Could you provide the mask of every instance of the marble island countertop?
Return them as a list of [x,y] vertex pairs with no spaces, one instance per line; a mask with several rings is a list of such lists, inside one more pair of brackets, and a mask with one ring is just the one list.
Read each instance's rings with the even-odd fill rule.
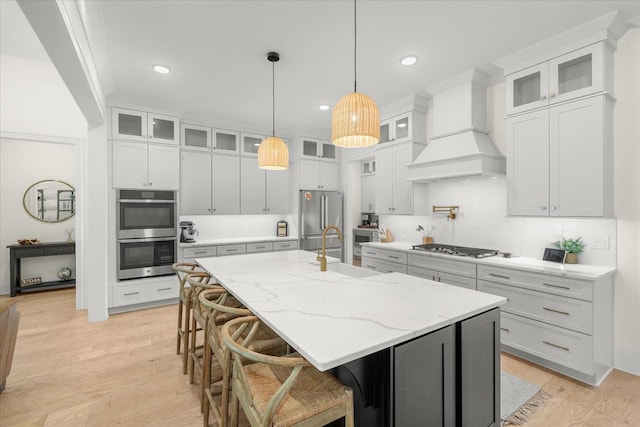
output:
[[216,245],[233,244],[254,243],[269,242],[293,240],[298,240],[297,236],[278,237],[273,235],[269,236],[262,236],[240,237],[234,237],[210,239],[197,239],[196,242],[189,243],[179,242],[180,247],[195,247]]
[[529,257],[517,257],[505,258],[501,256],[494,256],[483,258],[463,257],[412,250],[412,246],[417,245],[413,243],[401,242],[382,243],[378,242],[361,243],[364,246],[371,246],[379,248],[400,251],[418,255],[438,257],[453,260],[479,264],[492,265],[498,267],[511,268],[572,278],[594,280],[609,274],[613,274],[617,269],[616,267],[578,264],[562,264]]
[[276,332],[320,370],[327,370],[425,334],[499,306],[506,302],[505,298],[398,273],[382,274],[340,263],[334,258],[329,258],[328,272],[321,272],[314,253],[296,250],[281,252],[271,252],[216,258],[200,258],[195,260]]

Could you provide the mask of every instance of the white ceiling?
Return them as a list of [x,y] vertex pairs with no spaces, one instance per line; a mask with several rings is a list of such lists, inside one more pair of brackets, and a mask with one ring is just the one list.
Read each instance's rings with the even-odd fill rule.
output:
[[[353,89],[353,2],[349,0],[302,1],[214,1],[92,0],[81,2],[81,9],[94,18],[87,21],[90,39],[100,41],[96,45],[98,66],[111,102],[124,102],[172,111],[180,115],[217,123],[246,122],[271,130],[271,65],[266,59],[266,53],[274,49],[282,55],[276,66],[276,133],[286,133],[297,128],[330,129],[331,111],[318,111],[319,104],[335,105],[339,98]],[[626,22],[640,16],[640,1],[401,1],[358,0],[358,90],[371,96],[382,107],[474,67],[494,75],[502,74],[493,61],[617,9]],[[400,66],[399,59],[408,53],[417,54],[419,63],[411,67]],[[167,75],[156,74],[150,66],[157,63],[168,65],[173,72]]]

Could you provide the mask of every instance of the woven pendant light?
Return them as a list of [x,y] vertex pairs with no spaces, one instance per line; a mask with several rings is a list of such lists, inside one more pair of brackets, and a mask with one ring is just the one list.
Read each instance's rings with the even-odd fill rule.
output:
[[349,148],[365,147],[377,144],[380,138],[380,122],[379,111],[373,99],[362,93],[357,92],[357,17],[356,0],[354,0],[354,92],[346,95],[337,103],[332,114],[332,141],[334,145]]
[[269,170],[284,170],[288,169],[289,157],[288,147],[283,140],[275,136],[275,62],[280,61],[279,53],[275,52],[269,52],[267,58],[272,64],[272,136],[265,139],[258,148],[258,164],[259,168]]

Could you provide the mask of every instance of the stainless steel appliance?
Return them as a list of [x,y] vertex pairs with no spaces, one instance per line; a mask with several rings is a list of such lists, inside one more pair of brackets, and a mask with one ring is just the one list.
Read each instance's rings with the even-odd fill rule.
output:
[[177,232],[176,221],[177,215],[175,191],[128,190],[120,189],[117,193],[116,227],[118,268],[116,277],[120,280],[173,274],[172,265],[176,260],[176,250]]
[[195,237],[199,234],[197,229],[195,228],[195,224],[191,221],[181,221],[179,225],[181,230],[180,235],[180,242],[185,243],[191,243],[195,242]]
[[[322,235],[323,229],[329,225],[335,225],[342,230],[343,228],[343,194],[340,192],[332,191],[300,190],[299,227],[300,249],[318,253],[321,249]],[[339,241],[336,233],[331,232],[327,234],[326,241],[326,255],[343,260],[343,244]]]
[[175,192],[169,191],[129,190],[119,189],[117,195],[117,239],[172,237],[177,237],[176,219],[177,218]]
[[488,257],[497,255],[499,251],[495,250],[478,248],[461,247],[452,245],[432,243],[430,244],[415,245],[411,248],[414,250],[458,256],[462,256],[478,258]]
[[357,260],[361,259],[362,250],[361,245],[363,243],[377,241],[379,240],[378,232],[376,228],[354,228],[353,231],[353,259]]
[[118,268],[117,277],[120,280],[173,274],[172,264],[176,261],[176,237],[172,238],[158,238],[126,239],[118,240],[117,245]]

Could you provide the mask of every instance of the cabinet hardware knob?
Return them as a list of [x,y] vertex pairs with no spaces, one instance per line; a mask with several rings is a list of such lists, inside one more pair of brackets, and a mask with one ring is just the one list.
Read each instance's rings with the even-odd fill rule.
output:
[[543,211],[546,211],[547,210],[547,206],[542,206],[539,208]]
[[555,206],[551,206],[551,210],[554,211],[558,208]]
[[552,98],[556,96],[556,93],[555,92],[551,92],[550,94],[550,98]]
[[543,94],[540,98],[540,100],[545,100],[548,98],[544,95]]
[[570,349],[564,346],[562,346],[546,341],[542,341],[544,344],[560,349],[567,351],[570,351]]
[[149,186],[152,186],[152,182],[149,182]]
[[544,286],[546,286],[560,289],[569,290],[571,289],[568,287],[556,285],[553,284],[543,283]]
[[565,315],[570,316],[570,313],[557,310],[545,307],[543,307],[543,310],[552,312]]

